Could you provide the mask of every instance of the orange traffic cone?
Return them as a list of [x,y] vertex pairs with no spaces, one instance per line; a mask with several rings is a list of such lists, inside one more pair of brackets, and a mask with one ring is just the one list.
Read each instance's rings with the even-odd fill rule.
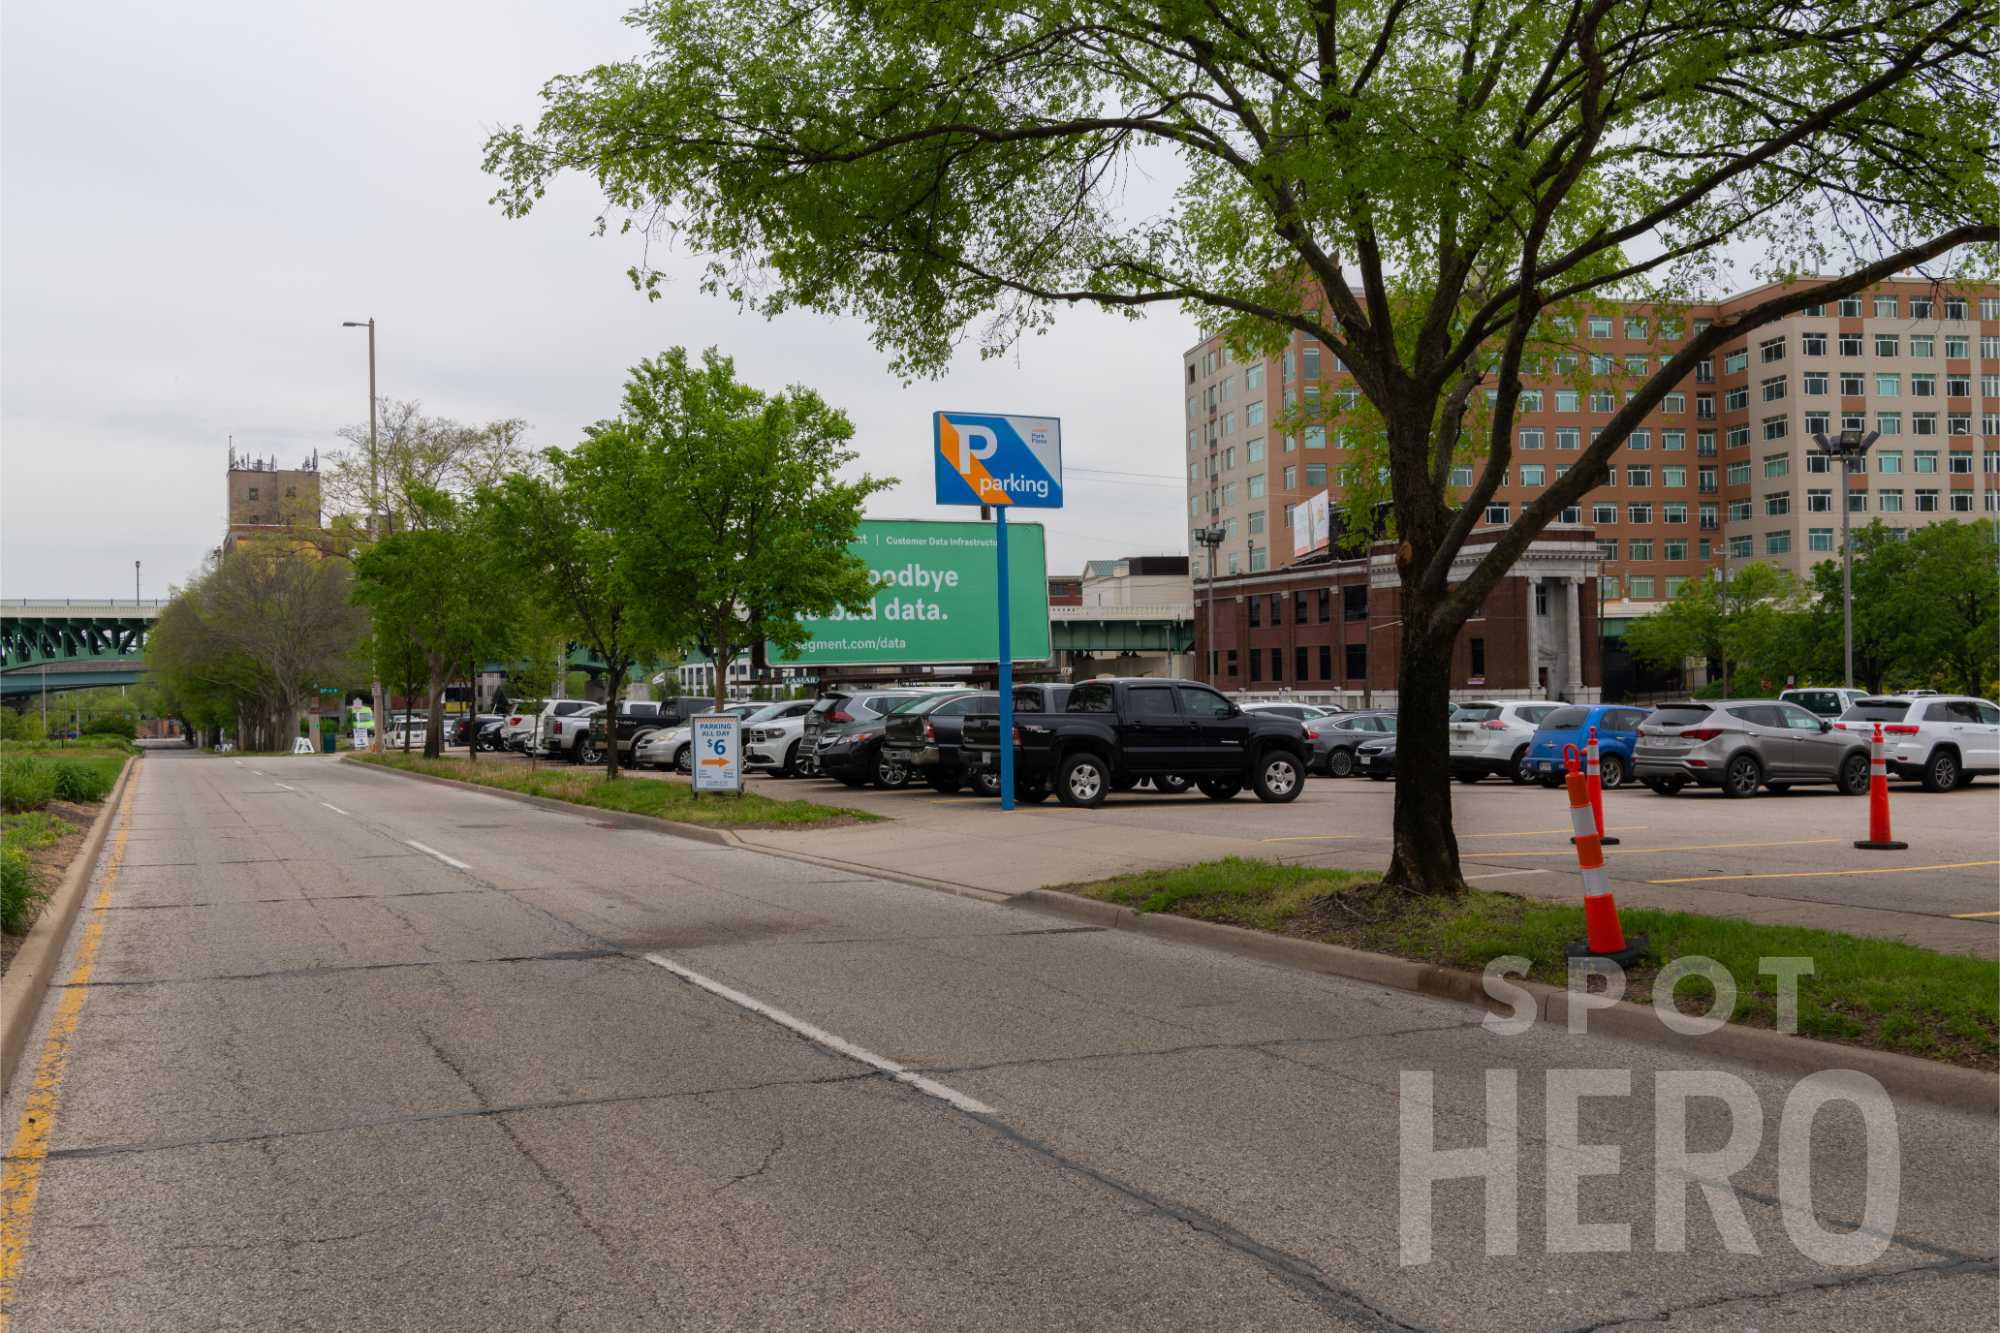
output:
[[1867,839],[1853,842],[1856,849],[1879,850],[1899,850],[1908,848],[1908,843],[1893,839],[1888,798],[1887,775],[1882,726],[1878,720],[1874,727],[1870,753],[1869,834]]
[[1602,795],[1600,751],[1595,726],[1588,729],[1588,740],[1586,752],[1586,768],[1589,798],[1600,845],[1619,845],[1620,839],[1606,835]]
[[1566,782],[1579,865],[1583,880],[1586,933],[1585,942],[1568,945],[1568,957],[1604,958],[1626,967],[1647,955],[1648,947],[1645,937],[1627,938],[1623,933],[1590,808],[1590,792],[1588,778],[1572,769],[1567,775]]

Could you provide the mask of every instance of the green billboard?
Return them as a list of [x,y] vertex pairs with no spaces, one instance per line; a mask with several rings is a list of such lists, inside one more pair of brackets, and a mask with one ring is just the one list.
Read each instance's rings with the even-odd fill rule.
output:
[[[810,638],[793,657],[774,649],[769,657],[773,666],[830,666],[992,662],[998,654],[997,585],[994,528],[990,523],[863,520],[849,549],[868,565],[877,595],[863,612],[805,619]],[[1008,536],[1011,647],[1015,661],[1044,661],[1051,655],[1044,532],[1040,525],[1009,523]]]

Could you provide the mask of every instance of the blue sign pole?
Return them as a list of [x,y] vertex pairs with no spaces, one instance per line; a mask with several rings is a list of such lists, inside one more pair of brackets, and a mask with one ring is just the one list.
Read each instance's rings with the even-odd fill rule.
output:
[[1000,786],[1001,809],[1009,812],[1015,808],[1014,782],[1015,770],[1012,683],[1011,616],[1006,519],[1007,505],[999,505],[994,508],[996,539],[998,599],[998,659]]

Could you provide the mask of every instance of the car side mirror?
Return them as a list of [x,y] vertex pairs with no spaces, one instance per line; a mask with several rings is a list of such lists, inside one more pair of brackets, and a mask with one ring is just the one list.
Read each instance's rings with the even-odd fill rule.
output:
[[1820,732],[1825,733],[1832,731],[1832,722],[1822,719],[1818,723]]
[[1227,705],[1228,710],[1223,716],[1230,718],[1239,717],[1243,715],[1243,710],[1232,702]]

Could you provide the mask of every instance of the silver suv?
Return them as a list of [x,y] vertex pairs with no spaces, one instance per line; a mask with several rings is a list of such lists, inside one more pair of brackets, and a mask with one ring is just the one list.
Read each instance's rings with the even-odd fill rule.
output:
[[1663,704],[1647,716],[1637,732],[1633,770],[1640,781],[1657,794],[1673,796],[1689,784],[1720,787],[1729,797],[1749,797],[1763,787],[1775,793],[1806,783],[1835,783],[1845,795],[1864,795],[1870,782],[1868,745],[1855,733],[1834,729],[1831,723],[1796,705],[1777,700],[1753,700],[1693,701]]

